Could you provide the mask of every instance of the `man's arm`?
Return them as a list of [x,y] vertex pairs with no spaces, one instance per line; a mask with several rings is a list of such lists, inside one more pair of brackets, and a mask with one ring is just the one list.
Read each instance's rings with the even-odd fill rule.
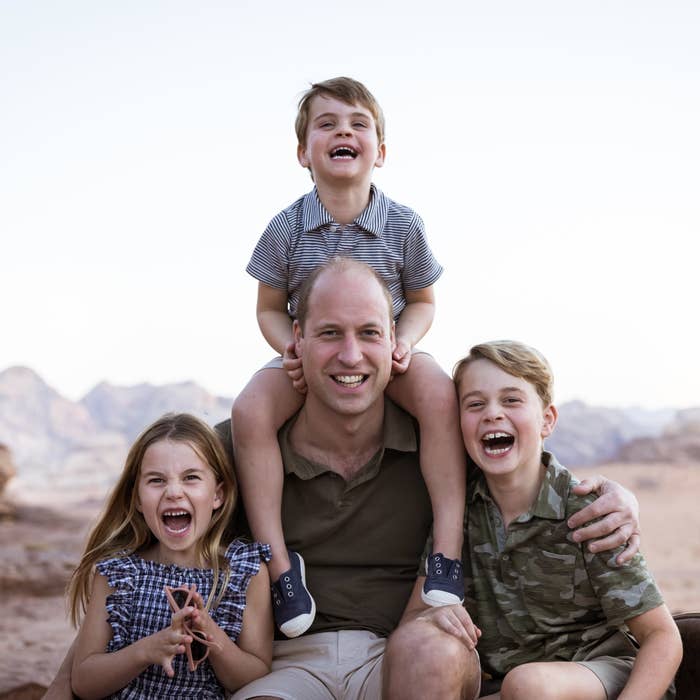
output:
[[[621,565],[629,561],[639,551],[640,539],[639,504],[634,494],[616,482],[599,475],[584,480],[573,488],[573,492],[578,495],[585,495],[594,492],[599,495],[595,501],[573,515],[568,520],[569,527],[575,530],[572,538],[577,542],[594,539],[587,545],[591,552],[606,551],[627,543],[627,547],[615,560]],[[585,523],[601,518],[584,527]]]
[[63,661],[60,666],[56,675],[43,697],[42,700],[72,700],[77,697],[73,693],[71,687],[71,671],[75,650],[77,637],[71,645]]

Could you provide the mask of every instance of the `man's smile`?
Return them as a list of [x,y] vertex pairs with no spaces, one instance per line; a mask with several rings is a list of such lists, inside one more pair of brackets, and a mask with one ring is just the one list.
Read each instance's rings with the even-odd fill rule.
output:
[[362,374],[357,374],[353,375],[331,375],[332,379],[336,382],[346,387],[353,388],[360,386],[367,379],[368,375]]

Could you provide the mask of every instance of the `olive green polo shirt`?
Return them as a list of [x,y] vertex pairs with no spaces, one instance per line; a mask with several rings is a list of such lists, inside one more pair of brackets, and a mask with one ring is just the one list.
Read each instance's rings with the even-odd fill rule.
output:
[[483,668],[499,677],[522,663],[549,660],[574,661],[594,657],[602,653],[618,656],[634,656],[634,649],[624,633],[624,621],[661,605],[663,600],[640,554],[627,565],[619,566],[614,562],[621,549],[593,554],[583,544],[572,542],[566,519],[595,499],[595,495],[580,497],[570,491],[575,479],[551,454],[543,452],[544,477],[538,496],[528,512],[515,519],[505,528],[500,512],[492,498],[483,474],[470,486],[465,556],[466,606],[482,631],[478,646]]
[[295,453],[290,446],[289,435],[296,415],[279,431],[279,441],[285,467],[282,513],[283,529],[288,547],[299,552],[305,560],[307,585],[316,602],[317,614],[309,633],[343,630],[364,629],[385,637],[396,627],[411,593],[418,571],[419,562],[432,521],[431,505],[419,466],[417,430],[413,418],[386,399],[383,429],[383,447],[348,481],[323,465],[312,462]]

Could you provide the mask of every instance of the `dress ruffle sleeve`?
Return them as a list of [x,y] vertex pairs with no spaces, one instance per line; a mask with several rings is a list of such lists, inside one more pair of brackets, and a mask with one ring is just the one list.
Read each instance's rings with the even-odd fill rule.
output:
[[108,651],[112,652],[132,644],[133,616],[134,580],[135,565],[130,557],[117,557],[96,563],[96,568],[99,573],[106,577],[109,585],[114,591],[107,596],[106,603],[106,608],[108,615],[108,620],[113,632],[113,638],[109,641]]
[[217,624],[222,628],[233,641],[237,640],[242,628],[242,621],[246,603],[246,594],[251,578],[259,572],[262,561],[267,562],[271,557],[271,551],[269,545],[256,542],[249,543],[237,540],[229,545],[225,554],[230,566],[230,576],[225,596],[212,615]]

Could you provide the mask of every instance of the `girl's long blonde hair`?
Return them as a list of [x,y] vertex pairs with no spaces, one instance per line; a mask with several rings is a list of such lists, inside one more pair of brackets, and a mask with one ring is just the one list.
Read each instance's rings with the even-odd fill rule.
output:
[[[202,421],[192,415],[168,413],[163,416],[141,433],[129,451],[122,474],[109,496],[105,509],[90,534],[82,557],[68,584],[71,622],[77,627],[86,608],[97,561],[124,554],[128,555],[142,551],[155,543],[155,538],[137,507],[137,486],[142,460],[149,446],[161,440],[168,440],[187,443],[213,471],[222,489],[222,504],[213,514],[208,530],[198,544],[198,556],[202,565],[212,568],[214,575],[212,590],[207,601],[207,608],[211,607],[216,598],[216,605],[223,596],[229,578],[229,567],[223,555],[225,546],[232,537],[230,527],[237,499],[237,487],[232,464],[216,433]],[[224,574],[223,583],[218,587],[220,573]]]

